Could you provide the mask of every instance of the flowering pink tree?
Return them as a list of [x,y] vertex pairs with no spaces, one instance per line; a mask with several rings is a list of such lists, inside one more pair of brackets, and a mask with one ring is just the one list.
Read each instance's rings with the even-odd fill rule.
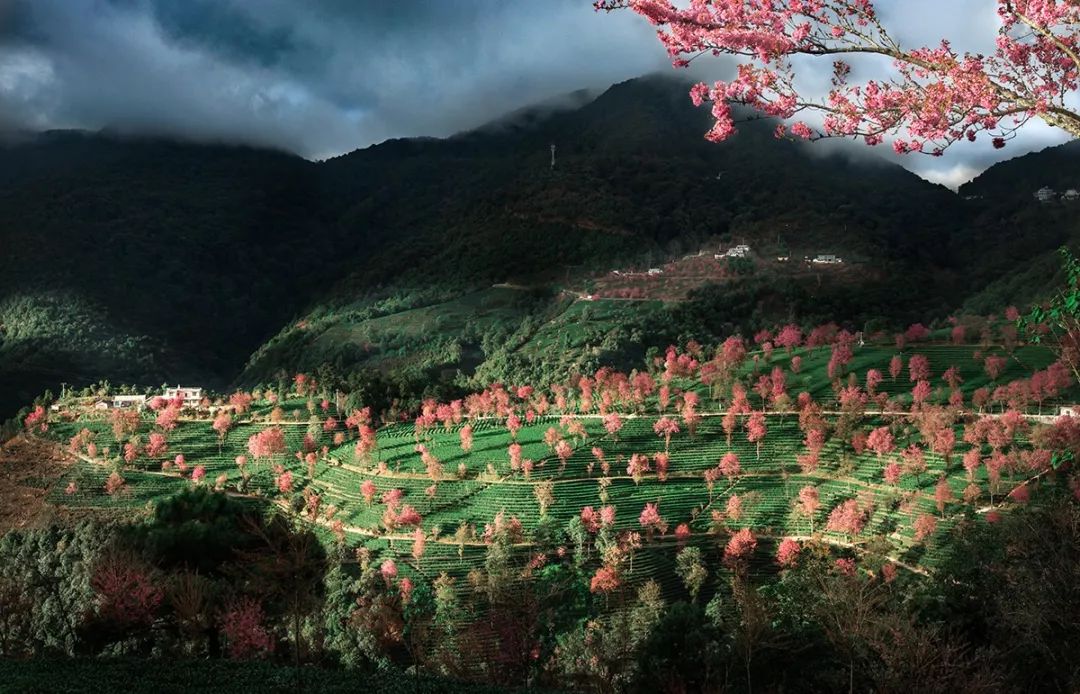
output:
[[924,404],[930,397],[932,393],[931,387],[928,381],[920,380],[916,384],[912,389],[912,410],[914,411]]
[[388,587],[390,586],[392,581],[397,577],[398,573],[396,562],[392,559],[385,559],[380,566],[379,572]]
[[167,451],[168,446],[166,436],[158,432],[154,432],[149,435],[149,440],[145,450],[146,455],[151,458],[155,458],[165,454]]
[[603,425],[608,434],[617,439],[618,437],[618,433],[623,426],[623,421],[617,413],[609,413],[603,417]]
[[176,428],[177,422],[180,412],[180,406],[174,403],[160,410],[155,420],[156,425],[164,431],[170,431]]
[[752,555],[757,545],[757,541],[753,534],[749,528],[742,528],[733,534],[726,545],[724,551],[724,562],[730,565],[740,565]]
[[866,392],[872,397],[875,393],[876,389],[881,383],[884,377],[879,369],[869,369],[866,374],[865,383]]
[[117,554],[101,560],[94,569],[89,582],[96,599],[98,616],[115,623],[126,626],[151,624],[164,597],[164,591],[151,574],[149,569],[136,560]]
[[743,516],[743,502],[741,497],[737,494],[732,493],[729,497],[725,506],[725,513],[729,521],[737,521]]
[[598,568],[590,582],[590,592],[600,594],[607,594],[616,591],[620,584],[620,578],[617,569],[614,567],[605,565]]
[[275,478],[275,483],[279,492],[283,494],[287,494],[291,492],[294,484],[294,477],[291,471],[285,470]]
[[658,532],[662,535],[666,532],[668,525],[658,512],[658,508],[656,503],[646,503],[639,517],[639,522],[642,528],[646,530],[647,539],[651,541],[654,532]]
[[472,450],[473,444],[473,430],[471,425],[465,425],[459,432],[460,444],[463,452],[468,453]]
[[991,380],[996,380],[1000,375],[1006,365],[1007,361],[1005,357],[1000,355],[988,355],[984,361],[984,370]]
[[930,380],[930,373],[929,360],[925,355],[915,354],[909,360],[908,365],[910,381],[915,382],[922,380]]
[[38,405],[26,416],[23,423],[24,427],[27,431],[32,431],[36,429],[40,432],[44,432],[48,429],[47,414],[44,406]]
[[746,424],[747,436],[748,442],[756,444],[756,449],[757,457],[760,458],[760,453],[761,445],[767,433],[764,413],[755,410],[750,416]]
[[517,434],[522,427],[522,423],[519,417],[515,414],[510,414],[506,420],[506,427],[511,436],[512,439],[516,439]]
[[796,565],[801,548],[800,544],[795,540],[791,538],[784,538],[779,544],[777,550],[777,563],[783,568],[791,568]]
[[934,497],[936,506],[939,513],[943,515],[946,505],[953,500],[953,495],[951,489],[945,476],[940,477],[935,489]]
[[904,465],[904,469],[907,474],[914,474],[917,479],[917,486],[920,486],[921,480],[921,476],[927,469],[927,465],[924,452],[922,448],[915,444],[911,444],[901,452],[901,457]]
[[913,523],[914,536],[915,542],[921,542],[927,539],[935,532],[937,525],[937,518],[931,514],[920,514]]
[[876,454],[879,459],[895,450],[895,440],[888,427],[882,426],[871,431],[866,442],[867,447]]
[[253,401],[253,396],[249,393],[239,391],[232,394],[229,398],[229,403],[233,408],[237,415],[241,415],[248,411]]
[[662,482],[666,481],[670,462],[670,457],[668,453],[662,452],[654,454],[653,458],[658,481]]
[[886,483],[894,487],[899,486],[902,475],[902,469],[898,462],[893,461],[887,464],[882,472]]
[[653,428],[656,435],[664,438],[665,448],[665,452],[669,450],[670,442],[672,435],[679,432],[679,426],[677,420],[665,416],[657,420],[654,424]]
[[800,489],[795,506],[797,513],[809,519],[812,535],[814,526],[814,517],[817,511],[820,507],[820,497],[817,488],[810,485],[806,485]]
[[371,505],[377,492],[377,488],[375,484],[372,480],[368,479],[363,482],[360,487],[361,493],[367,505]]
[[414,531],[413,536],[412,555],[415,561],[419,564],[420,560],[425,552],[426,542],[425,534],[421,527],[418,526]]
[[732,481],[742,473],[740,462],[737,455],[733,452],[729,451],[722,456],[718,466],[721,474],[728,478],[729,482]]
[[220,453],[228,433],[232,426],[233,422],[231,414],[225,410],[220,410],[214,418],[212,425],[213,430],[217,433],[218,438],[219,452]]
[[894,380],[901,374],[903,366],[903,358],[899,355],[895,355],[890,359],[889,370],[890,377]]
[[650,472],[649,460],[647,456],[639,453],[633,453],[630,458],[627,465],[626,474],[632,478],[636,484],[640,483],[645,473]]
[[566,441],[561,439],[554,445],[554,451],[560,462],[560,471],[564,470],[568,460],[571,456],[573,452],[573,447]]
[[778,333],[775,339],[776,345],[783,348],[790,354],[792,350],[800,346],[802,342],[802,332],[798,325],[788,324],[783,327]]
[[831,511],[827,521],[827,531],[842,533],[853,537],[861,533],[865,525],[867,515],[865,510],[860,507],[856,499],[848,499],[837,506]]
[[270,458],[284,453],[286,449],[286,444],[283,430],[279,427],[271,427],[251,436],[248,442],[248,449],[250,454],[256,459],[263,458]]
[[[855,137],[875,146],[891,135],[895,151],[938,154],[958,140],[974,140],[984,131],[999,148],[1033,117],[1074,135],[1080,135],[1080,119],[1068,98],[1080,73],[1080,5],[1048,0],[998,0],[999,26],[995,53],[987,56],[957,52],[946,39],[936,47],[903,48],[882,22],[872,0],[800,0],[788,2],[745,2],[741,0],[598,0],[598,9],[630,8],[660,28],[658,35],[678,67],[700,54],[733,55],[741,59],[734,81],[695,85],[690,95],[696,104],[711,99],[715,124],[706,137],[722,142],[735,131],[730,102],[744,104],[767,115],[785,119],[812,112],[824,117],[819,126],[800,120],[790,125],[790,132],[799,138]],[[801,56],[833,58],[832,86],[825,97],[815,98],[800,91],[795,58]],[[851,59],[884,57],[892,61],[890,78],[853,84]]]

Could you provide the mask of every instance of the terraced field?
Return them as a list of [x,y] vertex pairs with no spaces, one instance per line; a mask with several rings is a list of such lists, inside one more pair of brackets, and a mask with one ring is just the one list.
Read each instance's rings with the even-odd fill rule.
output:
[[[664,449],[664,439],[654,433],[655,402],[643,408],[653,413],[626,411],[618,434],[607,433],[600,415],[537,416],[516,433],[522,459],[535,461],[530,475],[511,470],[509,448],[514,441],[501,418],[479,417],[417,433],[412,423],[382,426],[373,453],[357,457],[354,431],[336,446],[333,432],[323,431],[324,412],[309,414],[307,399],[295,398],[283,403],[283,423],[243,422],[231,430],[221,446],[208,419],[183,420],[168,436],[168,451],[151,460],[143,456],[132,465],[121,465],[108,420],[86,412],[72,421],[52,423],[46,435],[61,445],[85,427],[95,433],[96,459],[83,454],[68,476],[50,492],[49,503],[69,508],[122,507],[138,511],[194,482],[174,469],[163,473],[161,463],[183,453],[188,467],[204,466],[204,484],[285,506],[305,486],[320,496],[322,513],[314,521],[327,541],[367,547],[379,558],[396,557],[403,570],[432,578],[442,571],[462,577],[484,560],[483,528],[500,513],[520,520],[526,532],[517,547],[524,559],[535,551],[529,533],[544,522],[564,529],[587,506],[616,508],[614,530],[643,532],[638,518],[647,503],[655,503],[669,530],[653,537],[635,555],[626,581],[656,578],[670,591],[682,590],[673,572],[673,550],[687,543],[699,545],[717,567],[730,531],[750,527],[759,541],[751,565],[763,573],[775,569],[773,544],[783,537],[816,538],[853,552],[873,536],[888,540],[894,561],[913,570],[932,570],[936,551],[950,524],[972,505],[983,512],[1001,503],[1006,493],[1036,473],[1006,471],[992,498],[985,464],[973,475],[982,495],[968,505],[961,498],[970,481],[962,465],[964,425],[976,417],[968,411],[954,426],[958,444],[949,463],[925,447],[926,472],[904,476],[896,487],[884,483],[883,468],[897,453],[880,458],[869,450],[856,454],[848,439],[828,438],[815,471],[802,472],[795,457],[806,450],[796,413],[768,412],[767,433],[759,448],[748,441],[742,422],[729,441],[722,427],[722,412],[709,412],[705,389],[689,378],[673,386],[702,391],[702,418],[693,435],[685,429],[671,438],[666,481],[649,471],[635,480],[627,472],[627,462],[634,453],[653,457]],[[1010,358],[1003,374],[991,384],[970,346],[932,345],[906,351],[928,356],[937,387],[945,367],[958,366],[966,397],[975,389],[1027,376],[1052,361],[1046,349],[1025,346]],[[827,348],[800,352],[804,369],[788,376],[789,392],[810,391],[826,411],[825,419],[834,425],[832,389],[824,376]],[[411,558],[413,527],[385,529],[383,494],[394,489],[420,514],[427,547],[420,562]],[[273,459],[247,462],[248,481],[236,463],[252,435],[272,425],[284,430],[287,452]],[[896,438],[896,450],[923,442],[908,415],[868,412],[853,425],[864,432],[888,425]],[[831,509],[854,497],[868,513],[865,529],[853,538],[826,528]],[[869,346],[857,350],[851,369],[857,375],[872,367],[886,370],[893,349]],[[728,451],[738,455],[741,473],[719,478],[711,490],[704,477]],[[817,488],[821,504],[811,518],[794,511],[798,490],[807,485]],[[915,541],[912,522],[923,513],[938,518],[936,532],[927,540]],[[551,428],[573,448],[564,464],[544,439]],[[911,386],[906,372],[894,381],[887,378],[879,389],[903,399]],[[933,494],[939,478],[945,477],[952,497],[940,514]],[[313,471],[298,456],[307,433],[318,452]],[[278,492],[274,478],[284,468],[297,480],[289,495]],[[127,484],[113,496],[104,492],[105,479],[117,469]],[[421,442],[442,469],[431,475],[416,449]],[[474,430],[472,450],[463,452],[459,430],[467,424]],[[611,469],[605,476],[592,449],[600,448]],[[1018,453],[1031,447],[1023,432],[1011,446]],[[672,529],[685,522],[692,534],[676,539]],[[360,486],[369,480],[375,486],[373,498],[366,500]],[[549,506],[542,515],[537,492],[550,493]],[[585,436],[567,431],[569,420],[582,423]],[[139,428],[144,438],[154,427],[148,414]],[[788,364],[789,355],[776,351],[773,364]],[[733,514],[728,503],[737,495],[742,509]],[[270,406],[261,402],[254,412],[262,419]],[[767,374],[772,364],[757,367]]]

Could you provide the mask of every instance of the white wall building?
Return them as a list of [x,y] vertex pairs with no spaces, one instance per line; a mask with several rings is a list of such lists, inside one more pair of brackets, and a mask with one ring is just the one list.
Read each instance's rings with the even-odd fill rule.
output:
[[1056,198],[1057,194],[1054,190],[1048,187],[1043,187],[1034,193],[1034,197],[1041,203],[1046,203],[1051,201]]
[[112,407],[118,409],[123,409],[132,408],[140,410],[144,409],[148,398],[144,395],[117,395],[112,397]]
[[184,387],[178,386],[174,388],[166,388],[162,396],[167,400],[174,400],[178,398],[183,400],[184,406],[189,407],[197,407],[203,398],[203,389],[200,387]]

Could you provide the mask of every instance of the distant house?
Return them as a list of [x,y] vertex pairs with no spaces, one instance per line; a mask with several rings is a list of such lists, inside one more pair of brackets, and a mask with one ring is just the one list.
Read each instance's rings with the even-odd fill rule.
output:
[[1080,198],[1080,192],[1076,189],[1068,189],[1062,194],[1061,199],[1068,201],[1074,201]]
[[1076,417],[1080,416],[1080,405],[1071,405],[1067,406],[1062,406],[1059,408],[1058,415],[1063,417],[1066,416],[1072,417]]
[[658,268],[650,268],[646,271],[648,275],[659,275],[663,273],[662,269]]
[[740,244],[730,248],[724,253],[721,255],[714,256],[715,259],[728,258],[745,258],[749,256],[751,252],[751,248],[745,244]]
[[1046,203],[1051,201],[1057,197],[1056,191],[1048,187],[1043,187],[1034,193],[1034,197],[1041,203]]
[[144,395],[117,395],[112,398],[111,407],[118,409],[125,409],[132,408],[140,410],[145,408],[148,398]]
[[840,264],[843,262],[842,258],[832,254],[819,254],[810,262],[817,264]]
[[106,410],[110,409],[110,401],[104,400],[99,400],[94,403],[93,408],[97,410]]
[[198,407],[203,397],[203,389],[200,387],[184,387],[178,386],[174,388],[166,388],[162,396],[167,400],[182,399],[184,406],[189,407]]

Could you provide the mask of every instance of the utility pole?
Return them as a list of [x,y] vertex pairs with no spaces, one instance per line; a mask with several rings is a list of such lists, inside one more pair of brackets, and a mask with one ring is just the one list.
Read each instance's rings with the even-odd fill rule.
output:
[[556,158],[556,145],[551,143],[550,147],[551,157],[550,166],[551,170],[555,170]]

